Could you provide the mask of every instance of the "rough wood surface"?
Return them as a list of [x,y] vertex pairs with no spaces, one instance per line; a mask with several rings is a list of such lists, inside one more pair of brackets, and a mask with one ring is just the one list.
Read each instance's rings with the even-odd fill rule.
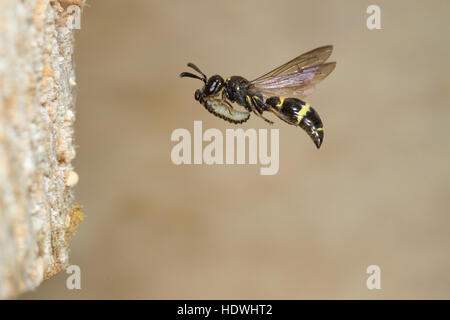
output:
[[71,19],[66,10],[68,5],[78,1],[36,0],[0,0],[0,298],[12,298],[25,291],[36,288],[40,283],[65,267],[68,262],[68,241],[82,216],[80,208],[73,200],[72,188],[78,180],[71,163],[75,156],[73,138],[75,79],[73,59],[74,40]]

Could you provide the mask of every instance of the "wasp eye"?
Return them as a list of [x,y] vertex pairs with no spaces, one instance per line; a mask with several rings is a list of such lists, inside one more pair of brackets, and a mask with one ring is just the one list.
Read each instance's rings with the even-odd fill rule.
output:
[[199,101],[201,96],[201,93],[199,89],[198,88],[195,92],[195,100]]

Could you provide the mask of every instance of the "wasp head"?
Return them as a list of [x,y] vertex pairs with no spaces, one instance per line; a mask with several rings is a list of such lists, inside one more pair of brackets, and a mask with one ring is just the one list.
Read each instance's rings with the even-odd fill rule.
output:
[[214,96],[218,94],[223,88],[225,83],[223,78],[217,74],[213,76],[208,79],[207,77],[198,67],[191,63],[186,64],[192,68],[196,71],[201,74],[201,76],[188,72],[184,72],[180,74],[180,77],[188,77],[198,79],[204,82],[204,85],[202,89],[197,89],[195,92],[195,100],[202,102],[205,97]]

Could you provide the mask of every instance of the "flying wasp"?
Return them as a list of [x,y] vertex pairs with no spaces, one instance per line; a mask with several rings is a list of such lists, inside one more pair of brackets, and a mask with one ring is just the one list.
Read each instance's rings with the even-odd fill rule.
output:
[[[249,81],[240,76],[233,76],[224,80],[220,75],[214,75],[208,78],[196,65],[188,62],[187,66],[195,70],[199,75],[188,72],[182,72],[179,77],[188,77],[198,79],[204,82],[203,88],[195,90],[195,99],[201,103],[207,110],[216,116],[235,124],[243,123],[248,120],[252,112],[269,123],[274,123],[263,115],[263,111],[269,111],[288,124],[301,127],[310,136],[318,149],[321,145],[324,137],[323,124],[317,112],[307,103],[301,100],[313,91],[314,86],[328,76],[335,68],[336,62],[326,62],[333,50],[333,46],[323,46],[310,51],[299,56],[253,81]],[[234,109],[231,103],[236,103],[244,107],[248,111],[239,111]]]

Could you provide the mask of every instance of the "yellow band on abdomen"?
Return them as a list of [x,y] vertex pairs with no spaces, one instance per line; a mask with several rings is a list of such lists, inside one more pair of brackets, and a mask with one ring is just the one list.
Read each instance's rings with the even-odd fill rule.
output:
[[307,102],[301,109],[298,114],[297,119],[297,124],[300,124],[301,121],[306,114],[309,111],[310,107],[310,106]]
[[285,98],[281,96],[279,98],[280,102],[275,106],[278,108],[280,108],[281,107],[283,103]]

